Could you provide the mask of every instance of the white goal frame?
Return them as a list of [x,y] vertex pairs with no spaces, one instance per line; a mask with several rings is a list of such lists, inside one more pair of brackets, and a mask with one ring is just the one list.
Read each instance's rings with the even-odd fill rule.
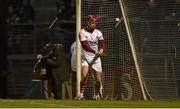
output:
[[127,16],[127,12],[125,7],[124,2],[123,0],[119,0],[120,7],[124,21],[125,25],[128,38],[132,54],[135,66],[137,73],[140,86],[142,93],[143,99],[146,100],[147,100],[146,93],[145,95],[145,90],[143,84],[141,72],[137,57],[136,53],[137,55],[135,48],[135,44],[134,44],[131,31],[128,17]]
[[81,48],[79,38],[79,33],[81,29],[81,0],[76,0],[76,42],[77,46],[76,44],[77,58],[76,56],[77,60],[76,67],[77,68],[76,75],[76,95],[77,97],[80,93],[80,87],[81,73]]

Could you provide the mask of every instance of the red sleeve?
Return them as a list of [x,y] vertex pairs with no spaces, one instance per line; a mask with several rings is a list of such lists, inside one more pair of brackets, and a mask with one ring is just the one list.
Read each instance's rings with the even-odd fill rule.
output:
[[90,52],[95,53],[95,52],[96,51],[91,48],[90,47],[87,41],[81,41],[82,46],[85,50]]
[[99,44],[100,48],[101,49],[105,50],[106,47],[105,40],[99,40]]

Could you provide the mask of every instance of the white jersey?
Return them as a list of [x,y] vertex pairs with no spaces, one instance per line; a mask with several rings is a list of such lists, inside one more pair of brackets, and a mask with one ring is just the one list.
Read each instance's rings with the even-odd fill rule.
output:
[[[77,50],[76,43],[77,42],[73,42],[71,45],[71,52],[70,50],[71,54],[71,67],[72,71],[76,72],[77,68],[76,70],[77,60],[77,55],[76,48]],[[81,52],[82,52],[82,51],[81,50]],[[82,55],[81,54],[81,56],[82,56]]]
[[[80,32],[80,41],[87,41],[90,47],[91,48],[96,51],[98,51],[98,41],[100,40],[104,40],[102,32],[97,29],[96,29],[91,33],[87,31],[84,29],[83,28]],[[96,56],[95,55],[95,54],[85,50],[83,50],[84,55],[92,57]]]
[[71,49],[71,56],[72,54],[71,59],[71,67],[72,71],[76,72],[76,42],[74,42],[73,44],[72,42]]
[[[100,30],[96,29],[91,33],[87,31],[84,29],[83,28],[80,32],[80,41],[87,41],[90,47],[91,48],[96,51],[98,51],[98,41],[100,40],[104,40],[102,32]],[[83,55],[82,59],[82,63],[83,65],[87,65],[87,64],[91,63],[91,62],[95,56],[95,54],[88,51],[86,51],[83,47],[82,51],[82,55]],[[93,63],[92,68],[95,69],[97,71],[102,72],[101,61],[101,59],[99,58]]]

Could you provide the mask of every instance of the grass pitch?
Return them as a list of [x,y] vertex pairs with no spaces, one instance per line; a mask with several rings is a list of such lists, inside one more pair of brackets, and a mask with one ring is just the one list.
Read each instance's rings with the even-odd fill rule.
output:
[[92,100],[24,100],[6,99],[1,99],[0,102],[0,108],[180,108],[180,100],[162,101],[131,101],[109,100],[98,101]]

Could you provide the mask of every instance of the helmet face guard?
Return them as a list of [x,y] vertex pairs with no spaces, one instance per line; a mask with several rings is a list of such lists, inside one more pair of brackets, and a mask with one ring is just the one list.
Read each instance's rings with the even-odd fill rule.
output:
[[93,31],[96,27],[97,20],[100,18],[94,15],[88,15],[86,18],[87,24],[87,28],[89,31]]

